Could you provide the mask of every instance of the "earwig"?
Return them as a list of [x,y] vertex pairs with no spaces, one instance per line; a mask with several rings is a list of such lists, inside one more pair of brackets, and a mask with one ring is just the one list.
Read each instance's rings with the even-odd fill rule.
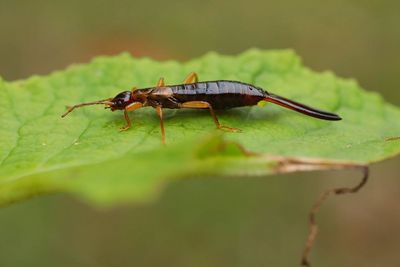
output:
[[123,110],[125,119],[127,124],[119,130],[123,131],[128,130],[131,126],[131,121],[127,112],[149,106],[155,108],[160,120],[162,143],[165,143],[165,134],[163,120],[163,108],[174,109],[180,109],[184,108],[195,109],[207,109],[209,110],[217,128],[231,132],[236,132],[240,131],[239,129],[221,125],[214,111],[216,109],[226,109],[245,106],[251,106],[256,105],[262,101],[270,102],[315,118],[334,121],[341,120],[339,116],[333,113],[322,111],[268,92],[260,88],[253,85],[237,81],[223,80],[199,82],[197,74],[193,72],[189,74],[182,84],[166,86],[163,78],[160,78],[156,86],[147,88],[137,89],[135,88],[130,91],[124,91],[112,98],[97,101],[78,104],[71,107],[61,116],[64,117],[75,109],[81,107],[90,105],[103,104],[112,111],[119,110]]

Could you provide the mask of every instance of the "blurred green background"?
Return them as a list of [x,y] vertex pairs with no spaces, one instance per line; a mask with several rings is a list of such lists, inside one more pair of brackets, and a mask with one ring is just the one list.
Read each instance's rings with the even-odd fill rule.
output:
[[[380,92],[390,103],[400,105],[400,52],[400,2],[371,0],[304,1],[284,0],[279,1],[243,0],[220,1],[192,0],[183,2],[174,0],[168,1],[89,0],[49,1],[0,0],[0,75],[7,80],[22,79],[34,74],[45,74],[73,63],[86,62],[96,55],[117,53],[128,51],[136,56],[149,56],[160,60],[169,59],[187,60],[212,50],[225,54],[235,54],[252,47],[267,48],[292,48],[301,55],[305,64],[316,70],[332,70],[340,76],[356,78],[364,88]],[[110,210],[97,210],[66,195],[53,195],[40,197],[0,209],[0,266],[298,266],[301,252],[307,233],[307,214],[314,200],[324,188],[356,184],[361,174],[353,171],[321,172],[273,176],[263,178],[221,178],[189,179],[171,184],[157,203],[146,205],[128,205]],[[400,266],[400,182],[398,178],[400,158],[373,165],[370,183],[358,194],[330,199],[318,217],[321,231],[311,258],[315,266]]]

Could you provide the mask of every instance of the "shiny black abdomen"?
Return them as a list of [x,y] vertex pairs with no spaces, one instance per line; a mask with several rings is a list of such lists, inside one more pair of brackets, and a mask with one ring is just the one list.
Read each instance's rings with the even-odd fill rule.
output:
[[269,94],[265,91],[252,85],[235,81],[219,80],[221,81],[215,81],[201,82],[190,84],[185,84],[170,86],[173,93],[173,97],[180,103],[192,101],[203,101],[207,102],[215,109],[226,109],[230,108],[255,105]]

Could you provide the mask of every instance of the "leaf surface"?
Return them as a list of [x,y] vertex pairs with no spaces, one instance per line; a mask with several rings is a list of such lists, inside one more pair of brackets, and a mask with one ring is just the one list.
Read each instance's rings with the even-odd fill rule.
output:
[[[127,54],[110,57],[99,57],[87,64],[72,66],[44,77],[34,76],[26,80],[10,82],[0,81],[0,205],[39,194],[53,192],[70,192],[96,204],[107,205],[129,201],[147,201],[156,197],[164,185],[174,179],[196,176],[233,175],[265,175],[289,170],[280,166],[288,159],[301,159],[307,164],[326,162],[333,167],[343,164],[365,165],[398,155],[400,151],[400,141],[395,138],[390,141],[385,139],[400,136],[399,109],[385,102],[378,94],[362,90],[355,81],[340,79],[330,72],[316,73],[303,66],[298,56],[290,51],[262,51],[253,49],[234,57],[212,53],[185,63],[178,63],[174,61],[158,62],[146,58],[136,59]],[[192,71],[198,72],[200,80],[237,80],[253,84],[274,93],[320,109],[338,113],[344,120],[336,122],[317,120],[269,103],[264,107],[247,107],[218,112],[222,124],[242,129],[242,133],[221,133],[215,130],[211,116],[204,110],[165,110],[166,146],[162,146],[158,118],[153,108],[146,108],[130,113],[134,126],[128,131],[121,133],[117,130],[125,124],[122,112],[110,112],[97,106],[78,109],[63,119],[59,118],[68,105],[112,97],[121,91],[130,90],[133,86],[144,87],[154,86],[160,77],[165,77],[166,84],[178,84]]]

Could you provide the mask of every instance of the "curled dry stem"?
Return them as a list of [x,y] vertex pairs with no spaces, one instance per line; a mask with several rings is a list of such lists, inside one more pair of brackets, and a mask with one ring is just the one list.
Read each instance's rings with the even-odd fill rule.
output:
[[357,167],[363,171],[363,175],[362,179],[359,184],[353,187],[332,188],[323,192],[314,204],[309,214],[309,232],[304,248],[301,261],[302,266],[310,267],[311,265],[308,259],[310,253],[318,233],[318,226],[316,222],[316,215],[322,205],[327,199],[331,195],[337,195],[351,193],[355,193],[359,191],[366,183],[368,179],[369,175],[369,170],[368,166],[359,166]]

